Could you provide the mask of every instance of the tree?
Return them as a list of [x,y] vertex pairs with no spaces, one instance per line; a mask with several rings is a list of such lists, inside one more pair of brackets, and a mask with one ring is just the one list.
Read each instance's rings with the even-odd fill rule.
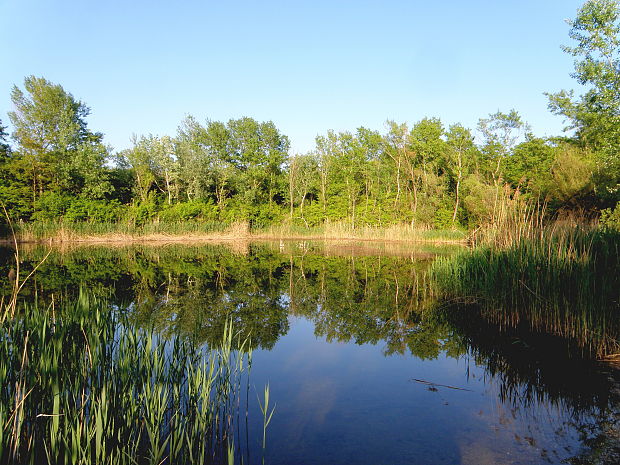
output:
[[228,149],[231,160],[239,171],[240,176],[238,189],[244,198],[246,205],[257,205],[261,203],[271,204],[274,200],[276,194],[280,194],[285,184],[282,174],[282,167],[287,156],[290,144],[288,137],[282,135],[272,122],[264,122],[260,123],[252,118],[245,117],[237,120],[230,120],[226,127],[230,135]]
[[6,128],[2,124],[2,120],[0,120],[0,164],[4,163],[9,156],[11,152],[9,144],[7,142],[7,138],[8,134],[6,132]]
[[135,134],[132,138],[133,147],[124,151],[119,154],[119,158],[122,164],[130,168],[133,172],[135,184],[134,185],[134,194],[143,202],[147,201],[149,192],[155,183],[155,168],[153,165],[153,159],[150,152],[150,139],[152,136],[148,138],[143,136],[139,140]]
[[231,188],[231,182],[234,168],[229,150],[230,142],[230,134],[224,122],[208,121],[205,128],[191,116],[187,116],[178,129],[175,152],[179,162],[180,177],[185,189],[188,200],[199,198],[206,199],[212,196],[221,210]]
[[438,205],[436,201],[441,195],[441,188],[438,169],[445,155],[446,145],[443,139],[444,133],[443,125],[438,118],[424,118],[414,125],[409,134],[407,141],[407,149],[405,153],[404,162],[409,175],[409,185],[413,196],[411,225],[419,216],[418,208],[421,203],[422,197],[433,202],[425,202],[423,206],[427,207],[427,214],[421,216],[423,221],[430,221],[431,210]]
[[574,130],[577,141],[583,146],[594,150],[597,154],[598,175],[602,185],[599,194],[611,194],[617,201],[620,191],[620,6],[617,0],[588,0],[578,11],[575,19],[567,21],[570,26],[569,37],[576,42],[575,46],[564,46],[562,50],[575,57],[573,77],[586,88],[586,93],[575,98],[574,92],[563,90],[554,94],[548,94],[550,110],[554,113],[565,117],[569,124],[567,128]]
[[559,148],[548,141],[537,137],[529,136],[526,141],[519,144],[514,148],[510,157],[506,159],[504,171],[506,181],[514,188],[518,189],[535,196],[544,196],[549,188],[551,168]]
[[452,223],[455,224],[457,216],[460,200],[460,191],[462,182],[465,176],[469,174],[472,166],[475,162],[477,157],[476,148],[474,144],[474,138],[469,130],[459,124],[455,124],[450,126],[446,136],[446,140],[448,148],[447,163],[447,170],[453,178],[455,183],[455,191],[454,208],[452,218]]
[[45,190],[68,191],[93,197],[101,197],[111,191],[111,185],[106,178],[104,164],[109,151],[102,143],[103,134],[91,132],[88,128],[86,118],[91,111],[84,103],[76,99],[59,85],[50,82],[43,78],[31,76],[24,79],[25,93],[15,85],[10,96],[16,110],[8,113],[14,128],[13,138],[17,143],[20,156],[24,158],[30,169],[29,173],[33,203]]
[[396,185],[397,189],[395,198],[394,207],[397,207],[400,199],[401,191],[401,167],[405,158],[408,130],[407,125],[403,123],[402,124],[398,124],[393,121],[387,120],[388,132],[385,138],[386,142],[385,146],[386,146],[385,152],[392,161],[394,165],[394,169],[396,176]]
[[305,154],[303,155],[297,154],[290,157],[288,161],[289,202],[290,212],[290,219],[293,220],[293,212],[296,202],[300,208],[299,215],[305,223],[304,214],[304,204],[314,185],[318,168],[317,159],[313,154]]
[[478,130],[483,137],[484,143],[482,147],[482,152],[485,156],[485,160],[488,165],[484,167],[490,174],[495,185],[498,186],[503,174],[503,163],[507,157],[511,155],[512,151],[520,137],[527,133],[531,132],[529,126],[521,118],[517,111],[513,109],[506,113],[499,111],[494,114],[490,114],[488,118],[479,119]]

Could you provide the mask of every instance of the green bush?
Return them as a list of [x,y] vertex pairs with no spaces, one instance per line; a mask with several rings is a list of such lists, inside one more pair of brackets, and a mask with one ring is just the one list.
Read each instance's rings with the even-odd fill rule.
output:
[[620,203],[617,203],[614,209],[610,208],[602,210],[601,213],[600,221],[602,225],[608,228],[613,229],[620,231]]
[[433,220],[433,224],[436,228],[443,229],[448,229],[458,225],[453,222],[453,207],[444,202],[435,212]]
[[73,222],[111,223],[119,220],[123,208],[117,200],[108,201],[102,200],[80,199],[74,199],[64,215],[65,221]]
[[155,217],[159,213],[159,208],[157,204],[151,200],[145,202],[130,206],[126,212],[126,219],[131,223],[133,223],[137,226],[142,226],[149,221]]
[[217,221],[218,213],[217,207],[211,202],[193,201],[175,204],[164,209],[159,213],[159,218],[164,222],[175,222],[199,219],[203,221]]
[[282,208],[274,203],[269,204],[264,204],[253,207],[250,214],[250,222],[252,227],[262,227],[274,224],[274,223],[279,222],[284,219],[284,212]]
[[72,201],[72,197],[61,193],[49,191],[43,193],[35,203],[35,211],[32,217],[35,221],[59,220],[70,207]]

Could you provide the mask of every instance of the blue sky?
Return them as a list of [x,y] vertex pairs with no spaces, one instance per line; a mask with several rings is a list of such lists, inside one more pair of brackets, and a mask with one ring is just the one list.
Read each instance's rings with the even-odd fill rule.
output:
[[6,126],[11,108],[10,89],[28,75],[42,76],[60,85],[90,106],[89,128],[105,133],[105,140],[117,150],[129,147],[131,134],[173,134],[186,113],[203,120],[224,120],[247,116],[272,121],[291,141],[294,152],[312,150],[315,136],[329,130],[353,130],[361,125],[383,131],[386,119],[412,123],[426,116],[440,117],[447,125],[458,121],[474,129],[478,119],[498,110],[516,109],[540,136],[560,134],[563,120],[549,113],[544,92],[577,87],[570,75],[573,59],[562,52],[559,46],[569,44],[567,18],[573,18],[582,1],[567,0],[507,1],[490,0],[398,1],[216,1],[62,1],[0,0],[0,118]]

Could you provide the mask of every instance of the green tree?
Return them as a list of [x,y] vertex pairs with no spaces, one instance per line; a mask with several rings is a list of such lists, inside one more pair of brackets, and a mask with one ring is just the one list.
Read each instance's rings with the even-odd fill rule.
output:
[[[30,199],[30,189],[28,183],[22,181],[27,178],[28,167],[24,162],[22,158],[12,151],[10,146],[7,141],[7,135],[6,128],[0,120],[0,201],[7,210],[11,218],[15,219],[28,217],[32,210],[33,205]],[[4,212],[0,212],[0,225],[5,221]]]
[[185,190],[185,194],[189,200],[198,199],[208,199],[212,196],[221,210],[230,193],[235,170],[229,150],[230,142],[230,134],[224,122],[208,121],[206,127],[197,122],[192,116],[187,116],[179,128],[175,144],[177,157],[179,162],[180,178]]
[[484,157],[484,165],[482,169],[489,174],[495,185],[499,186],[503,177],[504,162],[512,153],[513,149],[521,137],[531,132],[529,126],[522,119],[516,110],[513,109],[506,113],[499,111],[494,114],[490,114],[488,118],[483,118],[479,120],[478,129],[484,140],[481,150]]
[[527,140],[519,144],[514,148],[511,156],[506,159],[504,172],[506,181],[511,184],[513,188],[521,190],[536,197],[544,197],[548,191],[551,181],[550,177],[551,167],[558,151],[558,147],[543,139],[531,136]]
[[[409,187],[412,193],[412,214],[411,221],[413,226],[414,220],[420,220],[425,223],[429,223],[437,208],[444,189],[443,180],[440,176],[442,165],[445,159],[446,145],[444,138],[444,126],[438,118],[424,118],[413,126],[407,140],[407,148],[404,159],[405,165],[409,175]],[[420,212],[420,205],[425,211]]]
[[283,197],[282,193],[286,182],[283,176],[282,167],[288,154],[290,143],[287,137],[279,132],[273,122],[264,122],[260,123],[252,118],[245,117],[237,120],[230,120],[227,125],[227,129],[230,135],[228,150],[231,160],[239,171],[239,176],[237,189],[247,206],[256,206],[262,203],[272,204],[275,200],[276,195]]
[[299,205],[299,215],[302,220],[307,225],[304,215],[304,207],[306,200],[313,190],[316,183],[318,166],[316,157],[312,154],[303,154],[305,155],[296,154],[288,158],[288,170],[289,198],[290,220],[293,221],[293,214],[295,205]]
[[478,157],[477,151],[471,131],[459,124],[455,124],[450,126],[446,136],[447,148],[446,167],[447,171],[454,181],[454,207],[452,217],[452,223],[455,224],[461,199],[461,186],[464,178],[471,173]]
[[576,97],[572,90],[563,90],[554,94],[548,94],[550,110],[554,113],[565,117],[568,122],[568,129],[574,130],[578,142],[583,146],[594,150],[597,158],[598,194],[604,197],[610,197],[616,201],[620,195],[620,26],[620,6],[617,0],[589,0],[578,10],[576,18],[567,22],[570,26],[569,37],[575,41],[575,46],[564,46],[562,50],[575,57],[573,77],[586,89],[584,94]]
[[102,197],[110,192],[112,187],[107,178],[104,164],[108,155],[108,148],[102,144],[103,134],[91,132],[88,128],[86,118],[91,111],[84,103],[76,99],[59,85],[50,82],[43,78],[31,76],[24,79],[25,92],[14,85],[10,97],[16,110],[8,113],[14,128],[13,138],[18,143],[18,151],[29,167],[29,182],[31,186],[33,203],[45,190],[66,191],[95,198]]
[[402,169],[406,153],[408,130],[406,123],[398,124],[394,121],[388,120],[387,122],[388,132],[385,137],[385,153],[391,161],[392,165],[389,169],[395,174],[396,192],[394,203],[395,210],[399,205],[402,189]]
[[122,151],[118,156],[121,164],[131,170],[133,174],[134,183],[134,195],[142,202],[146,202],[150,191],[155,183],[155,170],[154,161],[151,155],[150,148],[152,136],[148,137],[143,136],[139,139],[135,134],[132,138],[133,147]]
[[2,120],[0,120],[0,163],[4,163],[9,156],[11,152],[9,144],[7,142],[7,138],[8,134],[6,131],[6,127],[2,125]]

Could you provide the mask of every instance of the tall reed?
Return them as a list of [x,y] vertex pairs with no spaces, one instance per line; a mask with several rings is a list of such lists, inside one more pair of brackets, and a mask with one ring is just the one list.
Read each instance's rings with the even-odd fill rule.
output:
[[554,229],[544,228],[536,230],[537,238],[527,234],[502,247],[488,245],[465,251],[453,257],[436,259],[431,269],[434,292],[443,303],[478,304],[486,318],[504,326],[527,324],[532,329],[573,339],[583,347],[599,356],[604,356],[620,350],[620,236],[617,232],[601,230],[587,230],[574,228]]
[[235,425],[243,383],[248,383],[247,370],[251,356],[242,341],[233,342],[236,337],[230,324],[226,326],[221,344],[211,349],[199,348],[186,339],[179,338],[163,339],[154,332],[132,326],[121,311],[111,311],[103,300],[96,299],[82,292],[77,301],[47,308],[23,306],[13,318],[7,318],[0,326],[0,463],[101,464],[230,463],[231,455],[234,463]]
[[15,233],[20,242],[28,242],[46,240],[65,242],[92,240],[97,238],[109,240],[129,240],[137,238],[145,239],[154,238],[158,236],[185,236],[189,237],[204,236],[244,238],[249,232],[249,226],[247,222],[209,222],[189,221],[167,222],[154,221],[141,225],[123,222],[102,223],[80,222],[40,222],[22,223],[17,224]]
[[415,226],[408,224],[398,224],[374,226],[370,225],[360,225],[354,226],[347,222],[327,222],[320,226],[300,226],[288,224],[270,225],[263,227],[254,227],[252,231],[254,236],[262,238],[299,238],[336,240],[363,240],[429,242],[464,242],[468,236],[464,231],[456,229],[433,229],[429,227]]

